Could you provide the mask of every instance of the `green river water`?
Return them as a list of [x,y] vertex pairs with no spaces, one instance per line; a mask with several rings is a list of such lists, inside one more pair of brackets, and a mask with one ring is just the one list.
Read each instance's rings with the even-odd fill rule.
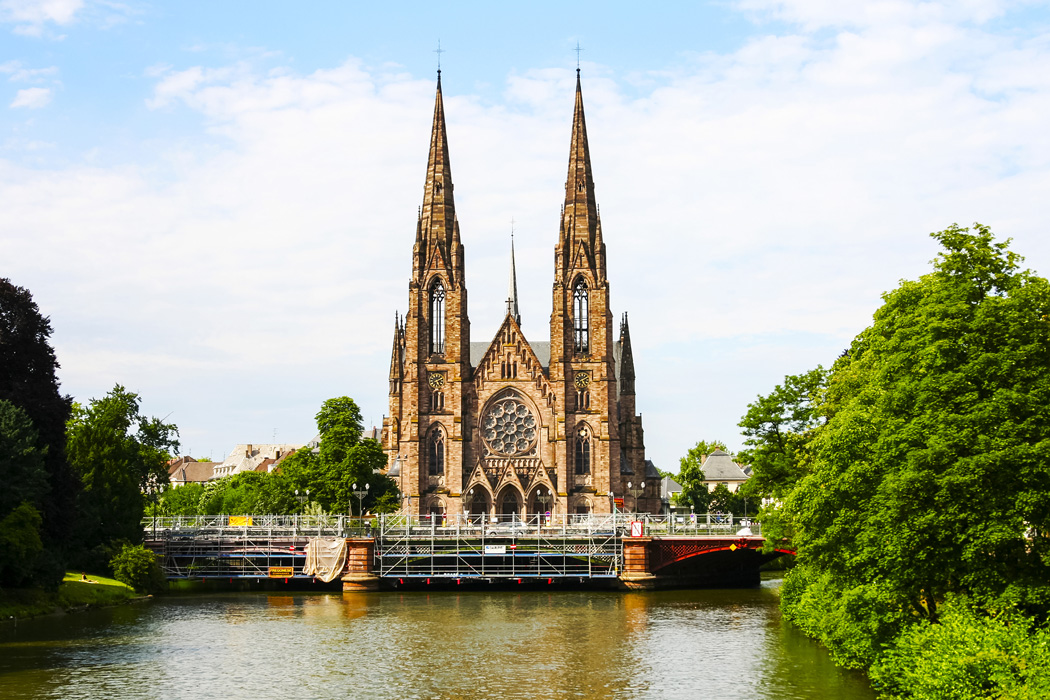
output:
[[185,698],[189,699],[292,698],[657,698],[873,700],[874,695],[862,676],[836,668],[824,650],[780,620],[775,580],[756,589],[657,592],[653,593],[505,591],[341,593],[241,593],[170,596],[132,605],[0,625],[0,699],[25,698]]

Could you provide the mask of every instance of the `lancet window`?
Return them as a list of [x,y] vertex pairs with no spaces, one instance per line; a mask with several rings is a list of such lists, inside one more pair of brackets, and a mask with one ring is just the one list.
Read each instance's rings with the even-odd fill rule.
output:
[[445,452],[445,444],[443,431],[439,428],[435,428],[431,432],[427,441],[427,456],[428,474],[431,476],[440,476],[444,474]]
[[572,307],[573,311],[574,345],[574,352],[581,354],[589,354],[589,304],[587,282],[580,277],[574,286]]
[[584,426],[577,431],[575,443],[575,457],[574,462],[576,475],[585,475],[590,474],[591,448],[589,430]]
[[445,349],[445,289],[440,279],[434,282],[430,289],[429,307],[430,311],[430,349],[432,354],[443,354]]

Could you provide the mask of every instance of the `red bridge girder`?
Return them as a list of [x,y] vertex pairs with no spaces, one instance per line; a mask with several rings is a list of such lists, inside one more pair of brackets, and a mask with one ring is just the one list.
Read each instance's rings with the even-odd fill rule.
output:
[[[750,536],[732,537],[672,538],[654,538],[649,545],[649,569],[652,574],[666,567],[681,561],[703,555],[727,551],[737,551],[746,549],[760,551],[765,543],[765,538]],[[796,554],[792,549],[778,548],[774,551],[784,554]]]

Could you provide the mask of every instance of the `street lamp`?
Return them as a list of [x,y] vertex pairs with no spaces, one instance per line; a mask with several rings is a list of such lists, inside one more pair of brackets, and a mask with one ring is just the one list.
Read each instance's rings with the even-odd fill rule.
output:
[[[552,500],[552,493],[549,489],[545,494],[542,488],[537,492],[535,498],[540,503],[543,511],[547,511],[547,504]],[[539,519],[541,525],[542,523],[543,513],[539,513]]]
[[359,499],[359,518],[363,518],[363,499],[367,494],[370,487],[370,484],[365,484],[363,490],[359,490],[356,482],[352,485],[353,493]]
[[641,482],[638,486],[633,486],[630,480],[627,485],[629,491],[632,495],[634,499],[635,511],[638,512],[638,498],[640,494],[644,493],[645,485],[645,481]]

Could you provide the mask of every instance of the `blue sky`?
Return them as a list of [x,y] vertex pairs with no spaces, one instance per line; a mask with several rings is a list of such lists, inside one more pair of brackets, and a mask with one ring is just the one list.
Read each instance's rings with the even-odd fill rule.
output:
[[641,6],[635,3],[427,4],[166,3],[0,0],[0,274],[29,289],[53,322],[64,390],[80,401],[103,395],[116,381],[143,395],[145,410],[179,424],[185,452],[219,459],[238,442],[308,441],[321,400],[346,393],[359,401],[370,424],[386,412],[386,380],[393,313],[405,311],[414,217],[421,200],[439,38],[457,208],[465,242],[473,340],[489,340],[502,319],[510,219],[514,217],[524,332],[538,341],[547,337],[553,253],[568,147],[578,41],[596,185],[608,247],[613,313],[630,312],[648,454],[668,470],[701,437],[741,445],[736,425],[748,402],[790,374],[831,362],[868,323],[883,291],[923,273],[936,252],[927,234],[955,222],[988,224],[1043,275],[1050,271],[1046,197],[1050,183],[1050,22],[1047,3],[969,0],[959,2],[756,0]]

